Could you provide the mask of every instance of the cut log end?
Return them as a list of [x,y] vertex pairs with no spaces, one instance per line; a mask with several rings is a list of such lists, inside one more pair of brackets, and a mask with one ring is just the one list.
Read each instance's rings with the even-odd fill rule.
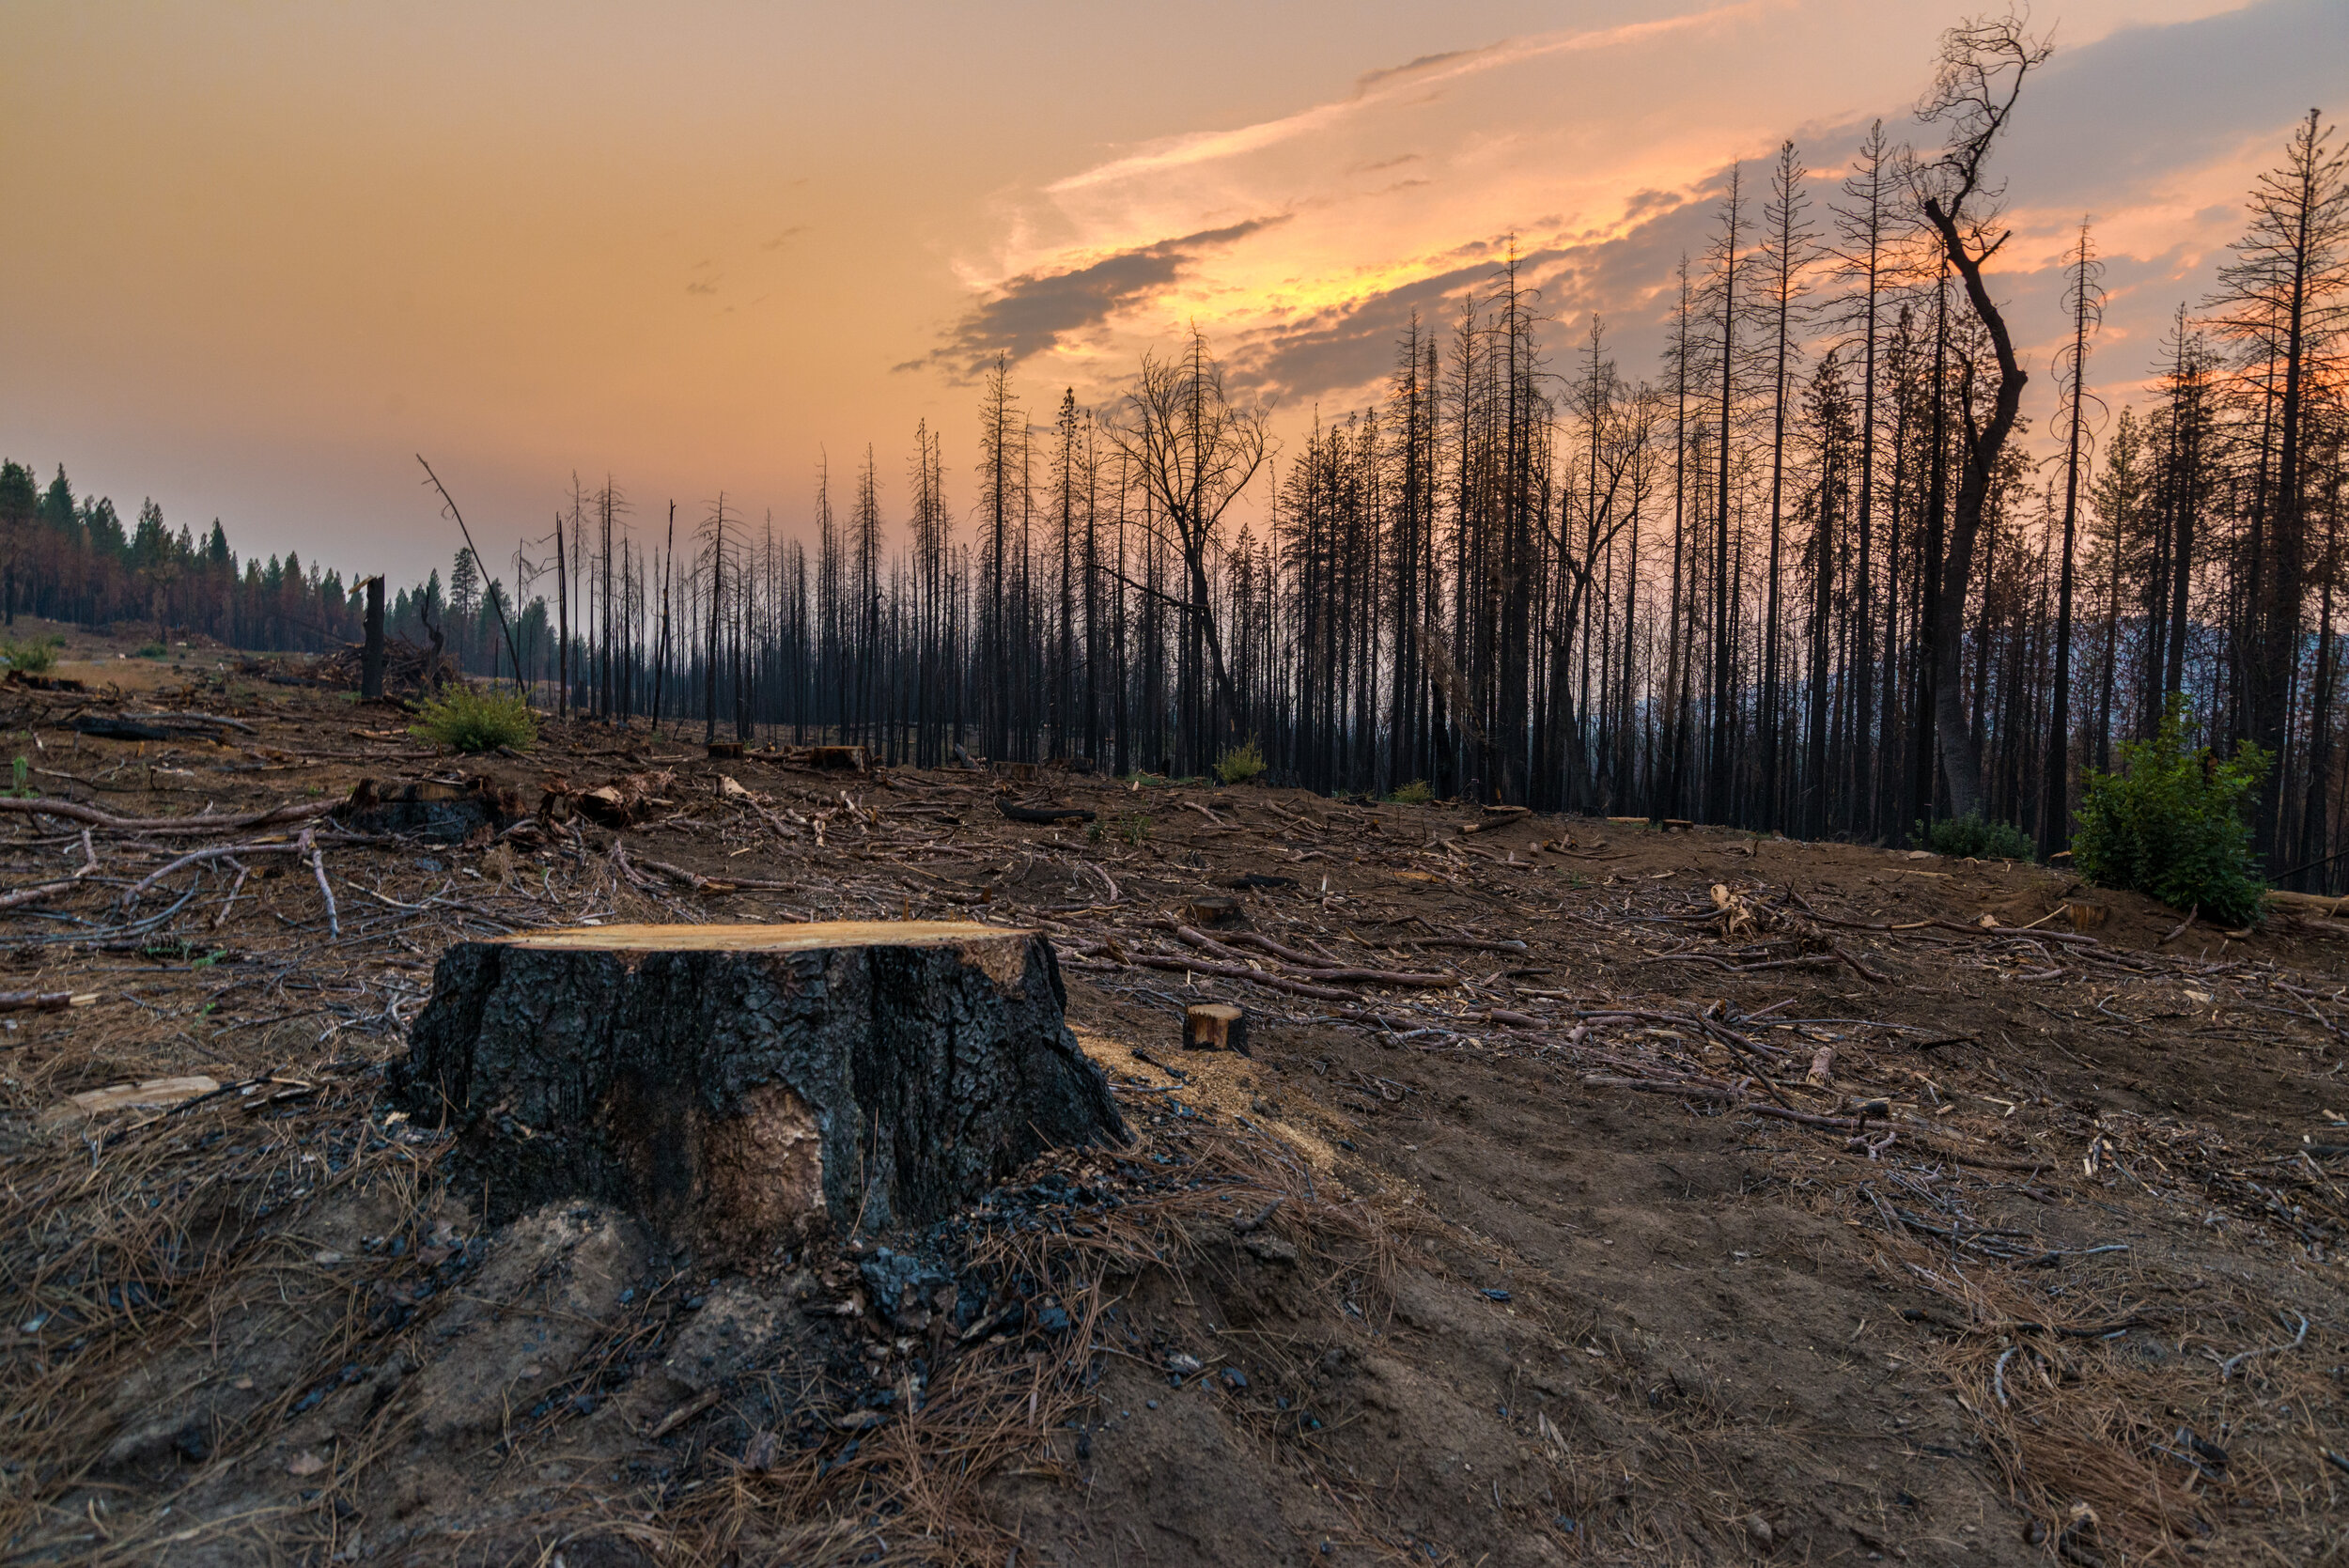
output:
[[941,1219],[1019,1169],[1046,1146],[1124,1139],[1106,1081],[1064,1025],[1065,993],[1050,945],[1033,932],[962,923],[912,922],[755,925],[620,925],[534,932],[451,948],[436,970],[433,998],[412,1030],[411,1058],[395,1072],[412,1114],[457,1129],[459,1181],[486,1185],[496,1219],[559,1198],[588,1197],[631,1208],[665,1233],[723,1255],[752,1258],[817,1230],[863,1234]]
[[1205,1003],[1188,1006],[1185,1016],[1185,1047],[1191,1049],[1230,1050],[1248,1055],[1246,1010],[1237,1005],[1225,1003]]
[[703,952],[790,954],[839,947],[915,947],[992,942],[1023,944],[1034,936],[1033,931],[965,922],[900,921],[721,924],[619,924],[546,929],[490,939],[493,945],[549,952],[670,953]]
[[1244,923],[1244,912],[1240,902],[1235,898],[1216,896],[1196,896],[1186,901],[1181,907],[1187,923],[1199,927],[1218,927],[1237,925]]

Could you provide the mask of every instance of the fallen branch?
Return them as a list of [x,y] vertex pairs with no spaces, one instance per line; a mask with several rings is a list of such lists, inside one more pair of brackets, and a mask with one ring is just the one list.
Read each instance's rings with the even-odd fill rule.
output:
[[111,831],[153,834],[207,833],[306,820],[326,815],[341,803],[334,800],[289,802],[260,812],[227,815],[197,815],[153,818],[124,818],[75,802],[47,799],[28,800],[0,797],[0,812],[51,816],[84,823]]
[[299,847],[306,853],[324,901],[329,923],[330,936],[339,938],[341,933],[337,905],[331,888],[323,862],[323,851],[316,845],[312,833],[305,831],[301,838]]
[[0,896],[0,909],[11,908],[36,901],[52,893],[72,888],[76,885],[76,878],[39,884],[14,891]]
[[1355,1001],[1352,994],[1330,986],[1314,985],[1237,964],[1230,964],[1179,955],[1141,954],[1130,955],[1131,964],[1171,971],[1201,973],[1239,980],[1295,994],[1324,1000]]
[[48,992],[18,991],[14,992],[0,992],[0,1012],[37,1011],[55,1011],[94,1005],[100,999],[97,993]]
[[646,858],[630,858],[633,864],[660,873],[701,892],[721,893],[739,890],[789,892],[802,891],[797,885],[777,880],[739,877],[729,876],[721,878],[709,877],[671,863]]
[[2243,1362],[2260,1356],[2275,1354],[2298,1348],[2305,1342],[2310,1323],[2306,1315],[2295,1312],[2294,1315],[2299,1317],[2299,1326],[2295,1340],[2285,1344],[2254,1347],[2224,1360],[2221,1364],[2221,1381],[2227,1380]]
[[205,862],[241,855],[255,855],[277,853],[303,854],[307,852],[306,844],[298,842],[245,844],[210,846],[183,855],[147,876],[125,892],[117,903],[120,910],[128,912],[144,893],[179,870]]
[[[1849,1134],[1857,1122],[1864,1126],[1864,1118],[1826,1116],[1749,1099],[1739,1089],[1688,1080],[1636,1079],[1595,1074],[1583,1077],[1585,1087],[1623,1089],[1716,1101],[1735,1106],[1741,1111],[1771,1117],[1818,1128]],[[1943,1143],[1926,1141],[1919,1126],[1903,1122],[1898,1128],[1919,1145],[1940,1157],[1981,1168],[2022,1171],[2046,1169],[2046,1161],[2020,1161],[1973,1154]]]
[[[1408,986],[1449,988],[1457,984],[1456,978],[1447,975],[1395,971],[1346,967],[1299,954],[1259,938],[1253,944],[1274,952],[1297,965],[1302,977],[1316,982],[1350,981],[1358,983]],[[1174,928],[1177,936],[1193,946],[1236,956],[1231,948],[1190,926],[1179,924]]]

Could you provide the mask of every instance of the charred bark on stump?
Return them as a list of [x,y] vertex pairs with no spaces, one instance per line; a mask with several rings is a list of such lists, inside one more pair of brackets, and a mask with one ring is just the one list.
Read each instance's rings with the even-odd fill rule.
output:
[[446,952],[395,1080],[413,1116],[457,1129],[456,1181],[484,1189],[493,1219],[565,1196],[588,1197],[631,1208],[670,1233],[744,1256],[824,1224],[842,1234],[866,1234],[939,1219],[1020,1168],[1044,1147],[1126,1136],[1106,1081],[1064,1024],[1066,992],[1049,943],[1032,932],[911,922],[897,925],[602,927],[460,944]]

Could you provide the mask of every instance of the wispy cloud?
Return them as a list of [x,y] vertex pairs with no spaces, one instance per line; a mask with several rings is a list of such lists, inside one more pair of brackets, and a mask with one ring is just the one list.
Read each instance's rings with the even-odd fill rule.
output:
[[1686,15],[1600,29],[1542,33],[1471,49],[1424,55],[1405,64],[1363,73],[1346,98],[1311,106],[1281,117],[1234,129],[1190,133],[1161,140],[1135,153],[1075,173],[1047,187],[1048,194],[1061,194],[1254,152],[1327,129],[1344,119],[1390,100],[1496,69],[1552,55],[1606,49],[1649,40],[1661,35],[1707,26],[1760,11],[1766,0],[1738,0],[1731,4]]
[[991,297],[968,312],[932,353],[896,368],[940,365],[968,375],[1001,353],[1016,362],[1061,345],[1068,338],[1162,292],[1206,252],[1225,247],[1286,219],[1273,217],[1255,219],[1125,250],[1065,271],[1026,272],[1000,284]]
[[[1748,69],[1806,30],[1829,55],[1855,31],[1783,0],[1680,0],[1688,14],[1616,27],[1536,34],[1421,57],[1356,77],[1340,97],[1251,124],[1141,143],[1005,202],[1006,235],[990,266],[961,270],[978,303],[952,325],[924,362],[960,374],[997,352],[1043,356],[1082,390],[1179,316],[1212,334],[1237,380],[1293,411],[1373,397],[1414,314],[1423,329],[1448,334],[1467,298],[1488,288],[1501,245],[1513,240],[1554,334],[1603,315],[1610,349],[1633,375],[1659,350],[1677,258],[1702,253],[1727,163],[1762,155],[1788,132],[1824,160],[1813,194],[1830,197],[1837,156],[1881,113],[1896,138],[1931,34],[1897,18],[1877,27],[1905,48],[1899,73],[1863,74],[1840,55],[1788,87]],[[2077,223],[2077,171],[2099,169],[2099,230],[2126,251],[2139,228],[2162,244],[2217,185],[2190,164],[2226,150],[2232,122],[2262,123],[2255,93],[2230,90],[2226,113],[2129,104],[2131,89],[2192,81],[2196,54],[2230,59],[2232,40],[2255,38],[2307,63],[2337,58],[2341,0],[2133,0],[2087,18],[2035,94],[2003,163],[2014,173],[2014,217],[2028,240]],[[2136,195],[2116,188],[2143,116],[2170,114],[2171,141]],[[2036,321],[2044,280],[2019,245],[2004,265],[2022,314]],[[1215,242],[1238,214],[1283,212],[1283,234],[1256,243]],[[1659,115],[1653,106],[1699,79],[1720,89]],[[2326,65],[2304,63],[2283,77],[2312,91]],[[1848,46],[1860,62],[1886,44],[1873,34]],[[2048,227],[2039,209],[2057,192],[2062,222]],[[2129,4],[2173,13],[2141,22]]]
[[[1416,317],[1423,336],[1444,337],[1455,329],[1465,299],[1483,296],[1498,282],[1501,245],[1478,240],[1425,258],[1419,272],[1290,318],[1248,331],[1234,345],[1233,361],[1239,379],[1292,404],[1327,396],[1361,396],[1392,371],[1410,320]],[[1699,248],[1723,179],[1715,175],[1676,192],[1646,192],[1616,225],[1518,252],[1518,280],[1538,317],[1556,322],[1579,321],[1594,309],[1610,317],[1611,334],[1621,339],[1626,325],[1635,353],[1643,358],[1653,346],[1648,297],[1669,287],[1676,256]]]

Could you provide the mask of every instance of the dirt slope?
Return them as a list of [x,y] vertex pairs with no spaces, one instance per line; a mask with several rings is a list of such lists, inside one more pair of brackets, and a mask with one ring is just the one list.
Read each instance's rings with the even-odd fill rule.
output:
[[[827,774],[583,723],[552,731],[533,754],[455,765],[404,736],[398,714],[246,674],[189,670],[134,697],[14,690],[0,698],[39,791],[99,819],[8,809],[8,889],[47,889],[0,911],[6,989],[97,993],[95,1006],[13,1014],[0,1040],[0,1557],[22,1561],[988,1561],[1082,1563],[2318,1560],[2338,1545],[2333,1489],[2349,1483],[2339,1246],[2342,938],[2290,920],[2237,937],[2044,870],[1579,819],[1491,820],[1472,808],[1344,805],[1291,792],[947,773]],[[698,1266],[629,1216],[563,1204],[494,1231],[440,1175],[441,1135],[396,1116],[380,1089],[443,948],[471,934],[586,921],[905,917],[1031,924],[1053,936],[1081,1036],[1116,1085],[1135,1142],[1052,1155],[988,1203],[926,1234],[819,1244],[734,1272]],[[485,775],[506,807],[471,845],[409,840],[317,816],[358,784]],[[1180,1051],[1179,1006],[1211,997],[1251,1008],[1253,1059]],[[146,743],[75,738],[77,715],[210,712],[238,723]],[[85,1114],[70,1094],[201,1074],[219,1093]],[[296,815],[200,833],[108,825],[284,807]],[[998,800],[1093,811],[1059,827],[1007,821]],[[626,807],[601,822],[578,801],[608,784]],[[187,865],[124,895],[193,848],[245,846]]]

